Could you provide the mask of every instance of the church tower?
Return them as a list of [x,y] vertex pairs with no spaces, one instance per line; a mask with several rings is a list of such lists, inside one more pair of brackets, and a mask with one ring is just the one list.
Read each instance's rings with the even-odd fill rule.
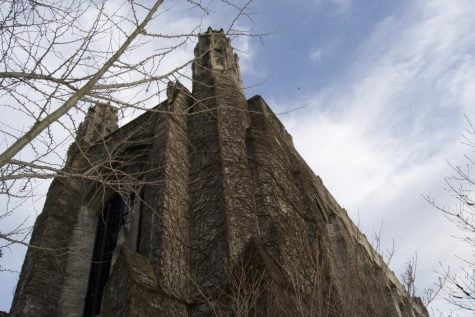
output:
[[110,105],[97,105],[90,109],[69,152],[63,172],[51,184],[43,211],[37,219],[11,308],[10,316],[248,316],[353,316],[426,317],[428,313],[418,298],[411,297],[355,225],[296,151],[291,136],[260,95],[246,100],[240,75],[238,58],[223,31],[209,30],[199,36],[193,67],[192,93],[178,82],[168,85],[166,101],[122,127],[118,127],[116,110]]

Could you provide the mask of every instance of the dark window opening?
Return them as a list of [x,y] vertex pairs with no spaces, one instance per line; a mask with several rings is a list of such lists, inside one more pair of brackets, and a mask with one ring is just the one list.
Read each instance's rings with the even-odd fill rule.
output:
[[136,251],[140,253],[140,248],[142,240],[143,213],[144,205],[144,190],[142,190],[140,194],[139,210],[138,221],[138,227],[136,241]]
[[212,64],[211,63],[211,56],[209,52],[208,52],[204,54],[203,63],[202,62],[203,67],[207,70],[211,69]]
[[224,69],[226,69],[228,68],[225,51],[224,49],[217,48],[216,50],[215,48],[216,55],[216,59],[218,64],[222,65]]
[[108,202],[99,217],[96,231],[96,235],[89,278],[87,294],[86,293],[84,312],[83,316],[88,317],[100,314],[104,288],[109,276],[113,252],[116,246],[120,229],[124,224],[129,212],[129,202],[124,200],[121,196],[117,194],[112,197]]

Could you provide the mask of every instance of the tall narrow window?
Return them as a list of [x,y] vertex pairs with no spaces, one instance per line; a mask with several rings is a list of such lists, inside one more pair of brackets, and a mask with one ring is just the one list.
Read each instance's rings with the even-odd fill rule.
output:
[[120,195],[116,194],[107,203],[103,211],[99,216],[97,227],[91,267],[89,278],[87,294],[85,300],[84,312],[83,316],[88,317],[100,314],[104,287],[108,279],[111,267],[111,263],[113,252],[116,246],[120,229],[124,224],[129,211],[129,204]]
[[138,214],[138,223],[136,235],[136,246],[135,250],[140,253],[141,248],[142,236],[143,217],[144,203],[145,194],[143,188],[140,194],[140,198]]

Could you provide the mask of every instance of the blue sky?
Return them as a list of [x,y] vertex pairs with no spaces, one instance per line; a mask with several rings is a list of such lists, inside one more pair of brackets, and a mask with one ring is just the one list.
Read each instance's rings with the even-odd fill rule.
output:
[[[459,263],[454,254],[469,256],[470,250],[462,243],[451,236],[458,233],[452,224],[423,200],[421,195],[426,194],[437,197],[441,204],[453,204],[453,199],[444,189],[444,177],[452,174],[446,160],[461,165],[466,148],[459,142],[467,126],[464,116],[475,120],[475,2],[468,0],[423,0],[401,1],[363,0],[276,0],[272,1],[257,1],[250,6],[256,10],[252,21],[243,18],[238,25],[254,32],[271,32],[263,38],[236,38],[233,42],[240,57],[244,86],[253,86],[245,91],[247,97],[260,93],[277,114],[305,106],[280,117],[291,134],[298,150],[369,238],[382,227],[382,250],[390,249],[394,238],[396,252],[390,266],[399,276],[405,262],[418,252],[418,271],[416,285],[419,291],[431,286],[436,279],[434,271],[439,270],[439,261],[456,269]],[[162,15],[160,20],[169,32],[180,32],[195,25],[200,18],[178,6]],[[8,309],[15,277],[8,273],[1,273],[2,290],[0,294],[0,309]],[[203,19],[203,31],[209,26],[226,28],[233,11],[217,11]],[[170,65],[191,57],[193,45],[188,45],[168,61]],[[18,269],[21,251],[4,254],[10,267]],[[435,302],[434,307],[447,308],[442,302]]]
[[[256,44],[252,53],[255,66],[248,74],[249,81],[270,77],[262,86],[254,89],[260,92],[277,112],[304,105],[308,107],[280,117],[293,136],[297,147],[307,161],[370,239],[382,225],[383,250],[390,248],[394,238],[396,253],[390,265],[397,274],[401,274],[403,265],[414,253],[418,253],[418,290],[430,287],[435,278],[434,271],[439,270],[439,261],[454,268],[459,264],[454,255],[470,255],[467,247],[451,236],[459,232],[423,200],[421,195],[426,194],[437,197],[441,204],[453,204],[453,200],[444,189],[444,177],[452,174],[445,160],[462,165],[464,152],[469,150],[459,143],[467,125],[464,115],[474,120],[475,82],[475,24],[474,19],[475,3],[468,1],[302,1],[289,3],[283,1],[259,9],[264,17],[262,22],[275,29],[275,33],[266,38],[263,45]],[[434,304],[434,308],[445,307],[441,302]]]
[[[392,249],[393,239],[396,251],[390,266],[399,276],[406,262],[416,253],[418,260],[417,287],[419,291],[432,286],[441,263],[456,270],[460,262],[454,255],[471,257],[470,249],[452,236],[461,234],[423,199],[421,195],[432,195],[442,204],[450,205],[456,203],[445,189],[444,178],[452,174],[446,160],[454,164],[463,164],[463,154],[470,150],[460,143],[467,124],[465,116],[474,121],[475,83],[475,3],[471,1],[370,1],[332,0],[310,1],[291,1],[260,2],[257,6],[259,11],[258,28],[275,31],[260,42],[249,44],[251,57],[244,68],[245,85],[264,81],[262,85],[248,89],[247,94],[261,93],[277,113],[302,106],[306,107],[280,117],[291,134],[299,151],[369,238],[382,227],[382,250]],[[441,301],[435,301],[432,309],[450,309]]]
[[[398,9],[381,1],[364,1],[368,5],[353,7],[351,1],[312,1],[299,0],[295,1],[276,1],[271,5],[256,2],[256,10],[260,13],[256,23],[256,29],[273,33],[263,39],[263,45],[255,45],[255,51],[259,57],[255,72],[258,74],[272,76],[276,84],[265,87],[278,97],[293,95],[292,90],[301,89],[303,94],[308,94],[322,88],[339,78],[351,63],[360,43],[385,16]],[[285,81],[284,78],[293,78]]]

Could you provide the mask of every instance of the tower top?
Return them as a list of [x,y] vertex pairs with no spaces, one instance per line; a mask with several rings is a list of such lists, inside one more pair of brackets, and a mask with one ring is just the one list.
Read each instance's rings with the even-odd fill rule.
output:
[[232,76],[241,87],[242,85],[240,75],[239,60],[238,56],[234,53],[231,42],[222,29],[218,30],[213,30],[211,27],[204,33],[199,34],[197,44],[194,51],[195,57],[195,61],[193,65],[193,79],[196,81],[204,80],[203,76],[209,76],[210,73],[217,72]]

